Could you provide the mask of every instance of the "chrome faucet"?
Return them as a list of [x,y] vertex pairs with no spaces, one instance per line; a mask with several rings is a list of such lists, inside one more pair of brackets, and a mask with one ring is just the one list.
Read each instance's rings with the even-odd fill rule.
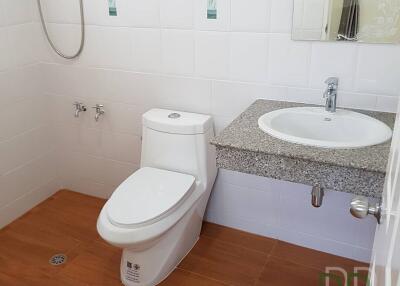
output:
[[97,105],[91,108],[94,108],[96,112],[95,117],[95,121],[97,122],[99,120],[100,116],[104,114],[105,112],[105,110],[103,108],[104,106],[100,104],[95,104]]
[[75,117],[78,118],[80,113],[81,112],[85,112],[87,109],[85,105],[82,104],[84,103],[78,102],[74,102],[75,110]]
[[323,97],[326,98],[325,110],[332,113],[336,112],[337,92],[339,79],[336,77],[330,77],[324,82],[328,85]]

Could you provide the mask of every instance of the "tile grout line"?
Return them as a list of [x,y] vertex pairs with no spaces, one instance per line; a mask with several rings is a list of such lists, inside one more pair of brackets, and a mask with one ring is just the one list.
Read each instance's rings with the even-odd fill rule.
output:
[[[274,245],[270,252],[265,252],[258,250],[257,250],[250,248],[234,243],[225,241],[225,240],[215,238],[211,236],[203,234],[200,235],[202,236],[211,239],[215,241],[216,241],[229,245],[238,247],[243,249],[248,250],[269,256],[269,254],[275,246],[275,245],[277,242],[276,240],[274,243]],[[266,238],[271,239],[271,238],[266,237]]]
[[276,248],[278,244],[279,241],[277,240],[275,240],[275,242],[273,246],[267,256],[262,268],[261,268],[260,272],[255,281],[253,285],[256,286],[260,280],[261,277],[267,265],[267,264],[273,256],[272,254]]
[[225,281],[220,280],[210,277],[203,275],[199,273],[182,268],[179,265],[175,268],[180,270],[181,270],[181,271],[189,273],[195,275],[199,277],[204,278],[208,280],[214,281],[220,283],[222,283],[224,285],[231,285],[233,284],[229,284]]
[[270,255],[268,255],[264,263],[262,268],[261,269],[259,274],[256,278],[254,282],[253,286],[256,286],[260,280],[261,277],[263,272],[264,272],[265,269],[272,256]]

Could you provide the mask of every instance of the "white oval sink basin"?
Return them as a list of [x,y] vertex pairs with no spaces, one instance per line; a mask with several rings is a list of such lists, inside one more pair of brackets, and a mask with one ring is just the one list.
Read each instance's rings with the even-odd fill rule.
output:
[[258,123],[261,130],[276,138],[293,143],[318,147],[342,149],[347,148],[359,148],[384,143],[392,137],[392,130],[385,124],[378,120],[363,114],[347,110],[338,109],[335,113],[328,113],[324,108],[318,107],[297,107],[277,110],[267,113],[260,117]]

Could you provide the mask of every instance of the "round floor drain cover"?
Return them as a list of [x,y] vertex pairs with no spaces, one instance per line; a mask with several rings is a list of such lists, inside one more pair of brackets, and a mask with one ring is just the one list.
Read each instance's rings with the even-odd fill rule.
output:
[[53,256],[52,256],[49,261],[49,263],[52,265],[56,265],[54,266],[64,264],[67,260],[67,256],[63,254],[57,254]]

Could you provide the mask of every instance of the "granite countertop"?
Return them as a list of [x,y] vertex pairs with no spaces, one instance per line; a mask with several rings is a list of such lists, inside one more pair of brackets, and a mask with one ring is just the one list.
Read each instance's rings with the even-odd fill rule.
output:
[[[284,174],[276,174],[271,171],[257,171],[253,169],[248,172],[266,176],[272,173],[274,178],[303,183],[318,183],[322,178],[316,174],[314,178],[309,172],[316,172],[318,166],[331,167],[341,171],[340,176],[349,178],[349,172],[356,170],[360,183],[362,179],[361,172],[370,179],[376,175],[380,180],[373,186],[376,188],[383,184],[390,147],[390,141],[378,145],[354,149],[331,149],[314,147],[291,143],[275,138],[262,131],[258,126],[258,118],[268,112],[279,109],[292,107],[313,106],[304,104],[265,100],[257,100],[216,137],[210,142],[217,147],[217,164],[219,151],[220,153],[219,167],[230,166],[229,168],[247,172],[246,168],[240,165],[240,161],[235,165],[231,162],[226,161],[233,157],[233,151],[236,157],[246,151],[247,157],[241,160],[249,160],[248,164],[255,163],[249,161],[254,156],[256,160],[260,160],[262,155],[264,159],[279,158],[279,160],[292,160],[296,162],[301,162],[301,166],[315,166],[305,175],[313,177],[306,180],[301,179],[299,175],[293,175],[295,169],[291,170],[292,175]],[[356,110],[356,111],[378,119],[393,128],[395,120],[395,114],[390,113]],[[342,191],[349,192],[352,186],[345,187],[343,183]],[[364,193],[360,190],[353,192],[359,194]],[[326,182],[327,187],[334,186]],[[372,190],[363,192],[370,194]],[[378,196],[375,192],[372,196]],[[225,153],[228,149],[230,154]],[[281,173],[286,171],[282,168]],[[331,177],[331,180],[338,180]],[[269,168],[274,167],[270,164]]]

